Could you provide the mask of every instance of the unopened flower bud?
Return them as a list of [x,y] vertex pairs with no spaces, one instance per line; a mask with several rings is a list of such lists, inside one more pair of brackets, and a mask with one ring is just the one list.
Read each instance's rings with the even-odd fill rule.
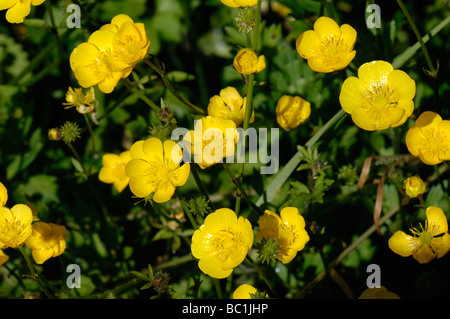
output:
[[425,183],[418,175],[407,178],[404,182],[404,189],[408,197],[413,198],[419,197],[423,195],[426,191],[427,188]]
[[291,130],[295,128],[305,121],[311,114],[311,110],[310,103],[299,96],[295,96],[283,95],[278,101],[276,108],[276,115],[279,126],[286,130]]

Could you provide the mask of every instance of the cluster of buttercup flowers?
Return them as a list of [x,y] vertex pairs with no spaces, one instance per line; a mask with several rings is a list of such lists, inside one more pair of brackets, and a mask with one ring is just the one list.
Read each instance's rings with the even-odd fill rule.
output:
[[65,235],[66,230],[64,226],[39,221],[35,222],[36,216],[35,217],[32,210],[28,205],[22,204],[16,204],[11,208],[4,206],[7,203],[8,195],[6,187],[0,182],[0,266],[8,261],[9,257],[2,250],[9,248],[20,248],[24,245],[28,246],[32,251],[32,256],[37,264],[42,264],[49,259],[61,255],[66,248]]
[[82,43],[75,48],[70,57],[70,65],[80,85],[85,88],[96,86],[104,93],[111,93],[117,85],[120,80],[129,76],[136,64],[145,58],[148,53],[150,46],[150,42],[147,36],[144,24],[140,23],[136,23],[128,16],[123,14],[119,14],[112,19],[110,24],[103,25],[99,30],[92,33],[87,42]]

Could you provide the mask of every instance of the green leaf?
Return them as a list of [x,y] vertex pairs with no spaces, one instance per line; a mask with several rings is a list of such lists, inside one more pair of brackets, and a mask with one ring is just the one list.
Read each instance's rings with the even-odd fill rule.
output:
[[149,276],[147,276],[137,271],[131,271],[129,272],[137,278],[143,281],[150,282],[152,281],[150,279]]

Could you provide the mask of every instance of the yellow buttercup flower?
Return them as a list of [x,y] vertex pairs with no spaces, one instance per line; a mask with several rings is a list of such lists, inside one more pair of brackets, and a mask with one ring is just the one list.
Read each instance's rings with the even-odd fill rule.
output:
[[356,50],[353,50],[356,41],[357,33],[355,29],[348,24],[344,24],[340,27],[333,19],[326,17],[320,17],[314,24],[314,30],[310,30],[306,31],[299,36],[296,41],[296,48],[300,56],[307,60],[308,64],[312,70],[317,72],[328,73],[343,69],[352,61],[356,54]]
[[412,155],[420,158],[422,162],[428,165],[435,165],[450,160],[450,121],[442,119],[440,115],[434,112],[426,111],[419,116],[415,122],[414,126],[408,130],[405,140],[407,148]]
[[229,276],[235,267],[242,263],[253,244],[253,233],[251,224],[246,218],[242,217],[238,218],[234,211],[227,208],[223,208],[217,210],[206,217],[203,224],[193,234],[191,246],[191,251],[194,257],[199,259],[198,266],[202,272],[214,278],[225,278]]
[[65,251],[66,247],[65,237],[66,235],[66,227],[51,223],[37,222],[32,225],[32,232],[25,242],[28,247],[32,249],[32,256],[37,264],[42,264],[50,258],[60,256]]
[[[222,119],[234,121],[237,127],[243,123],[245,115],[246,103],[247,100],[246,97],[242,98],[238,91],[232,87],[228,87],[221,90],[219,95],[215,95],[210,99],[207,110],[209,116]],[[250,120],[251,124],[254,120],[254,111],[253,110]]]
[[235,151],[235,145],[239,138],[239,134],[236,128],[236,124],[231,120],[225,120],[218,118],[214,118],[210,116],[206,116],[195,122],[194,130],[190,130],[184,137],[183,141],[186,147],[194,157],[194,162],[198,164],[202,169],[223,161],[223,158],[234,155]]
[[109,31],[113,32],[117,35],[113,40],[113,49],[112,56],[107,58],[111,60],[109,62],[110,69],[122,70],[123,74],[122,75],[123,78],[128,76],[137,63],[144,59],[148,53],[150,46],[150,42],[147,35],[145,27],[143,23],[136,23],[128,16],[124,14],[119,14],[112,19],[110,24],[105,25],[100,28],[100,31]]
[[277,258],[285,264],[290,262],[296,256],[298,251],[301,251],[309,240],[309,236],[305,229],[305,221],[296,207],[285,207],[280,211],[280,216],[270,210],[266,210],[263,216],[260,216],[259,221],[259,231],[257,235],[257,240],[268,239],[275,239],[278,241],[279,253]]
[[245,49],[240,49],[234,58],[233,62],[233,66],[234,66],[238,73],[248,75],[260,72],[266,67],[265,59],[264,54],[258,57],[254,50],[249,48],[243,48]]
[[298,96],[283,95],[277,102],[276,110],[276,114],[277,122],[279,126],[286,130],[291,130],[297,127],[302,123],[310,116],[311,112],[311,107],[309,102]]
[[358,77],[350,77],[345,80],[342,86],[339,98],[341,106],[346,113],[350,114],[352,119],[357,126],[367,131],[381,130],[402,125],[412,113],[414,109],[414,104],[413,100],[416,90],[415,81],[410,78],[404,71],[398,70],[394,70],[390,63],[383,61],[373,61],[363,64],[358,70]]
[[232,298],[235,299],[252,299],[251,295],[253,294],[253,295],[257,293],[257,289],[254,287],[248,284],[241,284],[233,293]]
[[4,207],[0,207],[0,249],[4,249],[8,247],[12,248],[16,248],[22,245],[25,241],[31,234],[32,230],[31,224],[33,220],[33,215],[31,209],[27,205],[21,204],[15,204],[11,209]]
[[185,184],[188,178],[190,171],[190,163],[185,163],[180,168],[180,164],[182,157],[182,149],[174,141],[166,140],[163,144],[160,139],[152,137],[144,141],[142,140],[133,144],[130,150],[131,159],[127,164],[125,170],[127,176],[130,177],[129,186],[134,195],[141,198],[147,197],[152,194],[152,198],[155,202],[160,203],[170,200],[174,193],[176,188]]
[[113,18],[111,23],[103,26],[89,37],[88,42],[84,42],[74,49],[70,57],[70,65],[80,85],[85,88],[97,85],[102,92],[107,93],[111,93],[117,85],[119,80],[128,76],[136,64],[140,61],[147,55],[150,45],[143,23],[134,23],[132,19],[126,15],[120,14]]
[[125,170],[126,165],[131,159],[130,151],[126,151],[119,154],[120,155],[109,153],[102,155],[102,162],[103,166],[99,172],[99,180],[104,183],[113,184],[119,193],[128,185],[130,178],[126,175]]
[[419,197],[425,193],[427,189],[427,187],[425,183],[418,175],[407,178],[404,182],[404,183],[403,187],[408,197],[413,198]]
[[250,6],[254,6],[257,4],[257,0],[220,0],[222,3],[230,7],[241,7]]
[[358,298],[359,299],[400,299],[400,298],[396,293],[388,291],[384,286],[380,286],[382,287],[377,288],[379,287],[368,288],[364,291],[362,293]]
[[66,105],[66,109],[70,108],[75,107],[78,112],[82,114],[90,113],[94,111],[96,104],[97,106],[97,101],[95,98],[95,92],[93,87],[90,88],[86,94],[84,94],[81,88],[74,88],[70,87],[66,93],[66,102],[61,104]]
[[29,14],[31,10],[31,6],[37,6],[43,3],[46,0],[2,0],[0,3],[0,10],[7,10],[6,14],[6,18],[9,23],[22,23]]
[[111,93],[117,85],[122,76],[123,69],[116,67],[112,58],[113,50],[113,41],[116,35],[114,32],[105,30],[103,31],[96,31],[89,37],[88,42],[81,43],[73,51],[70,56],[70,65],[80,85],[85,88],[96,86],[104,93]]
[[402,231],[398,231],[389,239],[388,244],[391,250],[395,253],[403,257],[407,257],[412,255],[415,260],[422,264],[430,262],[435,258],[440,258],[446,254],[450,248],[450,236],[448,232],[448,224],[446,216],[441,208],[431,206],[426,209],[427,220],[425,222],[425,227],[420,225],[421,229],[414,228],[410,229],[412,236],[408,235]]

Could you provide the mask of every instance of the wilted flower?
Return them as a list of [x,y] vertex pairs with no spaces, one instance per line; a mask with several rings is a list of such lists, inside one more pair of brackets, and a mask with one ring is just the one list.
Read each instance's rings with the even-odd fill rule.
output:
[[234,155],[235,149],[235,145],[239,139],[239,135],[236,129],[236,124],[231,120],[225,120],[218,118],[214,118],[210,116],[206,116],[195,122],[194,130],[190,130],[184,137],[183,141],[186,147],[194,156],[194,162],[198,164],[202,169],[223,161],[223,158]]
[[264,54],[258,57],[253,49],[247,48],[243,48],[245,49],[240,49],[234,58],[233,62],[233,66],[234,66],[238,73],[247,75],[257,73],[263,70],[266,66]]
[[127,164],[125,170],[127,176],[130,177],[129,186],[135,196],[142,198],[152,195],[152,198],[155,202],[160,203],[170,200],[175,191],[175,187],[181,186],[185,184],[189,175],[190,169],[190,163],[185,163],[180,168],[180,164],[182,157],[182,149],[173,141],[167,140],[163,143],[157,138],[149,138],[149,139],[135,142],[130,149],[131,160]]
[[51,223],[37,222],[32,225],[32,232],[25,242],[28,247],[32,249],[32,256],[37,264],[42,264],[50,258],[59,256],[65,251],[66,247],[65,237],[66,235],[66,227]]
[[4,249],[8,247],[12,248],[16,248],[22,245],[25,241],[31,234],[32,230],[31,224],[33,220],[33,215],[31,209],[27,205],[21,204],[15,204],[11,209],[4,207],[0,207],[0,249]]
[[130,178],[126,175],[125,170],[126,165],[131,159],[130,151],[126,151],[119,154],[108,153],[103,155],[102,160],[103,167],[99,170],[99,180],[105,183],[109,184],[113,184],[119,193],[128,185]]
[[305,222],[303,218],[296,207],[285,207],[280,211],[280,216],[270,210],[266,210],[263,216],[260,216],[259,221],[259,231],[257,235],[257,240],[268,239],[277,239],[279,252],[278,259],[285,264],[290,262],[297,254],[298,251],[301,251],[309,240],[309,236],[305,229]]
[[31,10],[31,5],[36,6],[41,4],[46,0],[2,0],[0,3],[0,10],[7,10],[6,14],[6,18],[9,23],[22,23],[29,14]]
[[[243,123],[245,115],[246,103],[247,100],[246,97],[242,98],[238,91],[232,87],[228,87],[221,90],[219,95],[215,95],[210,99],[207,110],[209,116],[222,119],[234,121],[237,127]],[[254,120],[254,111],[253,110],[250,120],[251,124]]]
[[434,112],[426,111],[417,118],[413,127],[409,129],[406,135],[406,145],[410,153],[414,156],[419,156],[423,163],[430,165],[435,165],[445,161],[450,160],[450,121],[442,119],[440,115]]
[[242,263],[253,243],[253,231],[250,223],[246,218],[242,217],[238,218],[234,211],[227,208],[223,208],[217,210],[206,217],[203,224],[194,233],[192,238],[191,251],[194,257],[200,260],[198,264],[201,271],[214,278],[225,278],[230,275],[235,267]]
[[426,211],[427,220],[425,222],[425,228],[420,224],[420,231],[416,228],[410,229],[412,236],[408,235],[402,231],[398,231],[389,239],[388,244],[391,250],[395,253],[403,257],[407,257],[412,255],[415,260],[422,264],[430,262],[435,258],[439,258],[445,255],[450,248],[450,236],[448,232],[448,224],[446,216],[441,208],[429,206]]
[[277,102],[276,110],[276,114],[277,122],[279,126],[286,130],[291,130],[295,128],[305,121],[310,116],[311,112],[311,107],[309,102],[298,96],[283,95]]
[[350,114],[352,119],[357,126],[368,131],[381,130],[402,125],[412,113],[414,109],[414,104],[413,99],[415,95],[416,88],[415,83],[406,73],[400,70],[394,70],[390,63],[383,61],[373,61],[363,64],[358,70],[358,77],[350,77],[345,80],[342,86],[339,98],[341,106],[346,113]]
[[81,88],[74,89],[71,86],[66,93],[66,102],[63,103],[63,105],[66,105],[65,109],[75,107],[78,112],[82,114],[93,112],[97,102],[95,98],[95,92],[93,87],[90,88],[88,92],[84,94]]
[[352,61],[357,52],[353,48],[356,41],[357,33],[354,28],[347,24],[344,24],[340,27],[333,19],[326,17],[320,17],[314,24],[314,30],[310,30],[306,31],[299,36],[296,41],[296,47],[298,52],[301,57],[307,60],[308,64],[313,71],[327,73],[343,69]]
[[425,182],[418,176],[414,176],[407,178],[404,182],[404,183],[403,187],[408,197],[413,198],[419,197],[425,193],[427,189]]

